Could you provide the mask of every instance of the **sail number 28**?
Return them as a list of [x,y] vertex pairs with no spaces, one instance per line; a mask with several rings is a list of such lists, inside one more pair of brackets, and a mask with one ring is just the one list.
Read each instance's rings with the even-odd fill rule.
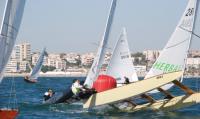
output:
[[194,8],[189,8],[187,11],[186,15],[184,16],[192,16],[194,13]]

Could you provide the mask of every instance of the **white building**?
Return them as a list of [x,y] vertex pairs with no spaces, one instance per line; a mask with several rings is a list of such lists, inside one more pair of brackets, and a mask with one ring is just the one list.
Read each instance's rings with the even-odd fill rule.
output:
[[20,61],[20,63],[19,68],[21,72],[25,72],[27,70],[28,66],[26,65],[28,65],[28,61]]
[[32,65],[36,65],[37,62],[39,58],[40,54],[39,52],[35,52],[33,53],[31,59],[32,57]]
[[12,52],[11,55],[11,56],[6,67],[5,72],[9,72],[10,73],[14,72],[18,72],[17,66],[20,61],[20,46],[19,45],[15,45],[15,47],[14,47]]
[[70,63],[77,63],[77,59],[80,59],[80,55],[77,53],[67,53],[65,57],[63,58],[65,59]]
[[56,67],[56,69],[65,69],[66,67],[66,61],[60,57],[60,54],[48,54],[48,56],[45,60],[44,58],[45,62],[44,60],[44,65]]
[[145,54],[146,60],[152,61],[155,61],[158,57],[160,53],[160,51],[158,50],[147,50],[143,51],[144,56]]
[[23,44],[19,44],[20,50],[20,61],[26,61],[24,60],[28,61],[31,61],[31,45],[28,43],[21,43]]
[[146,66],[142,65],[138,65],[134,66],[134,67],[137,73],[138,77],[144,77],[146,74]]
[[[28,43],[23,43],[21,44],[15,45],[15,47],[14,47],[12,52],[11,57],[6,67],[6,72],[22,72],[27,70],[27,66],[26,66],[29,60],[30,62],[31,60],[31,45]],[[19,71],[17,68],[18,64],[19,66]]]
[[189,57],[200,57],[200,51],[198,50],[190,50],[189,53]]
[[65,61],[62,59],[57,59],[55,63],[55,64],[56,69],[62,69],[60,70],[65,69],[66,69],[66,61]]
[[200,58],[187,58],[187,65],[188,67],[192,67],[199,68],[200,66]]
[[82,65],[89,66],[92,64],[95,56],[94,57],[94,53],[87,53],[82,55],[81,54],[81,59]]
[[10,72],[8,73],[18,72],[17,66],[18,64],[16,58],[13,58],[11,57],[6,67],[5,72],[7,73]]

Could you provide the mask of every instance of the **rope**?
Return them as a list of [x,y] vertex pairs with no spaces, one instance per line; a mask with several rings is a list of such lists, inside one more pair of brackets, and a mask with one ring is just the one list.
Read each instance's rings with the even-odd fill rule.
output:
[[199,78],[197,78],[196,81],[196,87],[198,93],[200,91],[199,84]]
[[[8,106],[6,107],[10,108],[12,103],[10,102],[13,102],[13,104],[12,108],[17,108],[18,107],[17,103],[17,99],[15,85],[15,80],[14,75],[11,80],[11,86],[9,98]],[[13,97],[13,101],[11,101],[12,99]]]

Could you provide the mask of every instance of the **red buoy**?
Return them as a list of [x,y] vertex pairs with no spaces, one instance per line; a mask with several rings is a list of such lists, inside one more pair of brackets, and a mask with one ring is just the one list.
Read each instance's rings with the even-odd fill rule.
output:
[[93,84],[93,88],[98,92],[100,92],[115,88],[116,88],[116,83],[117,85],[116,81],[117,80],[112,77],[107,75],[99,75],[97,79]]

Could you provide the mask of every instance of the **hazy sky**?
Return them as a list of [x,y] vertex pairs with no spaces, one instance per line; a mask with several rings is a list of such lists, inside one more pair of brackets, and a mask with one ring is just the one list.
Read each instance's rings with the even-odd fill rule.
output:
[[[111,0],[27,0],[25,11],[19,34],[17,39],[17,43],[25,41],[30,42],[33,50],[42,49],[45,45],[48,51],[53,52],[81,52],[79,53],[87,52],[96,51],[98,42],[101,40],[103,34],[106,21],[111,2]],[[112,30],[111,39],[109,45],[111,48],[118,38],[122,27],[126,27],[127,29],[128,39],[131,51],[135,52],[137,51],[141,51],[145,49],[162,49],[166,43],[174,29],[180,18],[187,4],[188,0],[118,0],[118,4],[116,14],[114,20],[114,26]],[[0,19],[1,21],[6,0],[0,0]],[[200,42],[197,42],[196,48]]]

